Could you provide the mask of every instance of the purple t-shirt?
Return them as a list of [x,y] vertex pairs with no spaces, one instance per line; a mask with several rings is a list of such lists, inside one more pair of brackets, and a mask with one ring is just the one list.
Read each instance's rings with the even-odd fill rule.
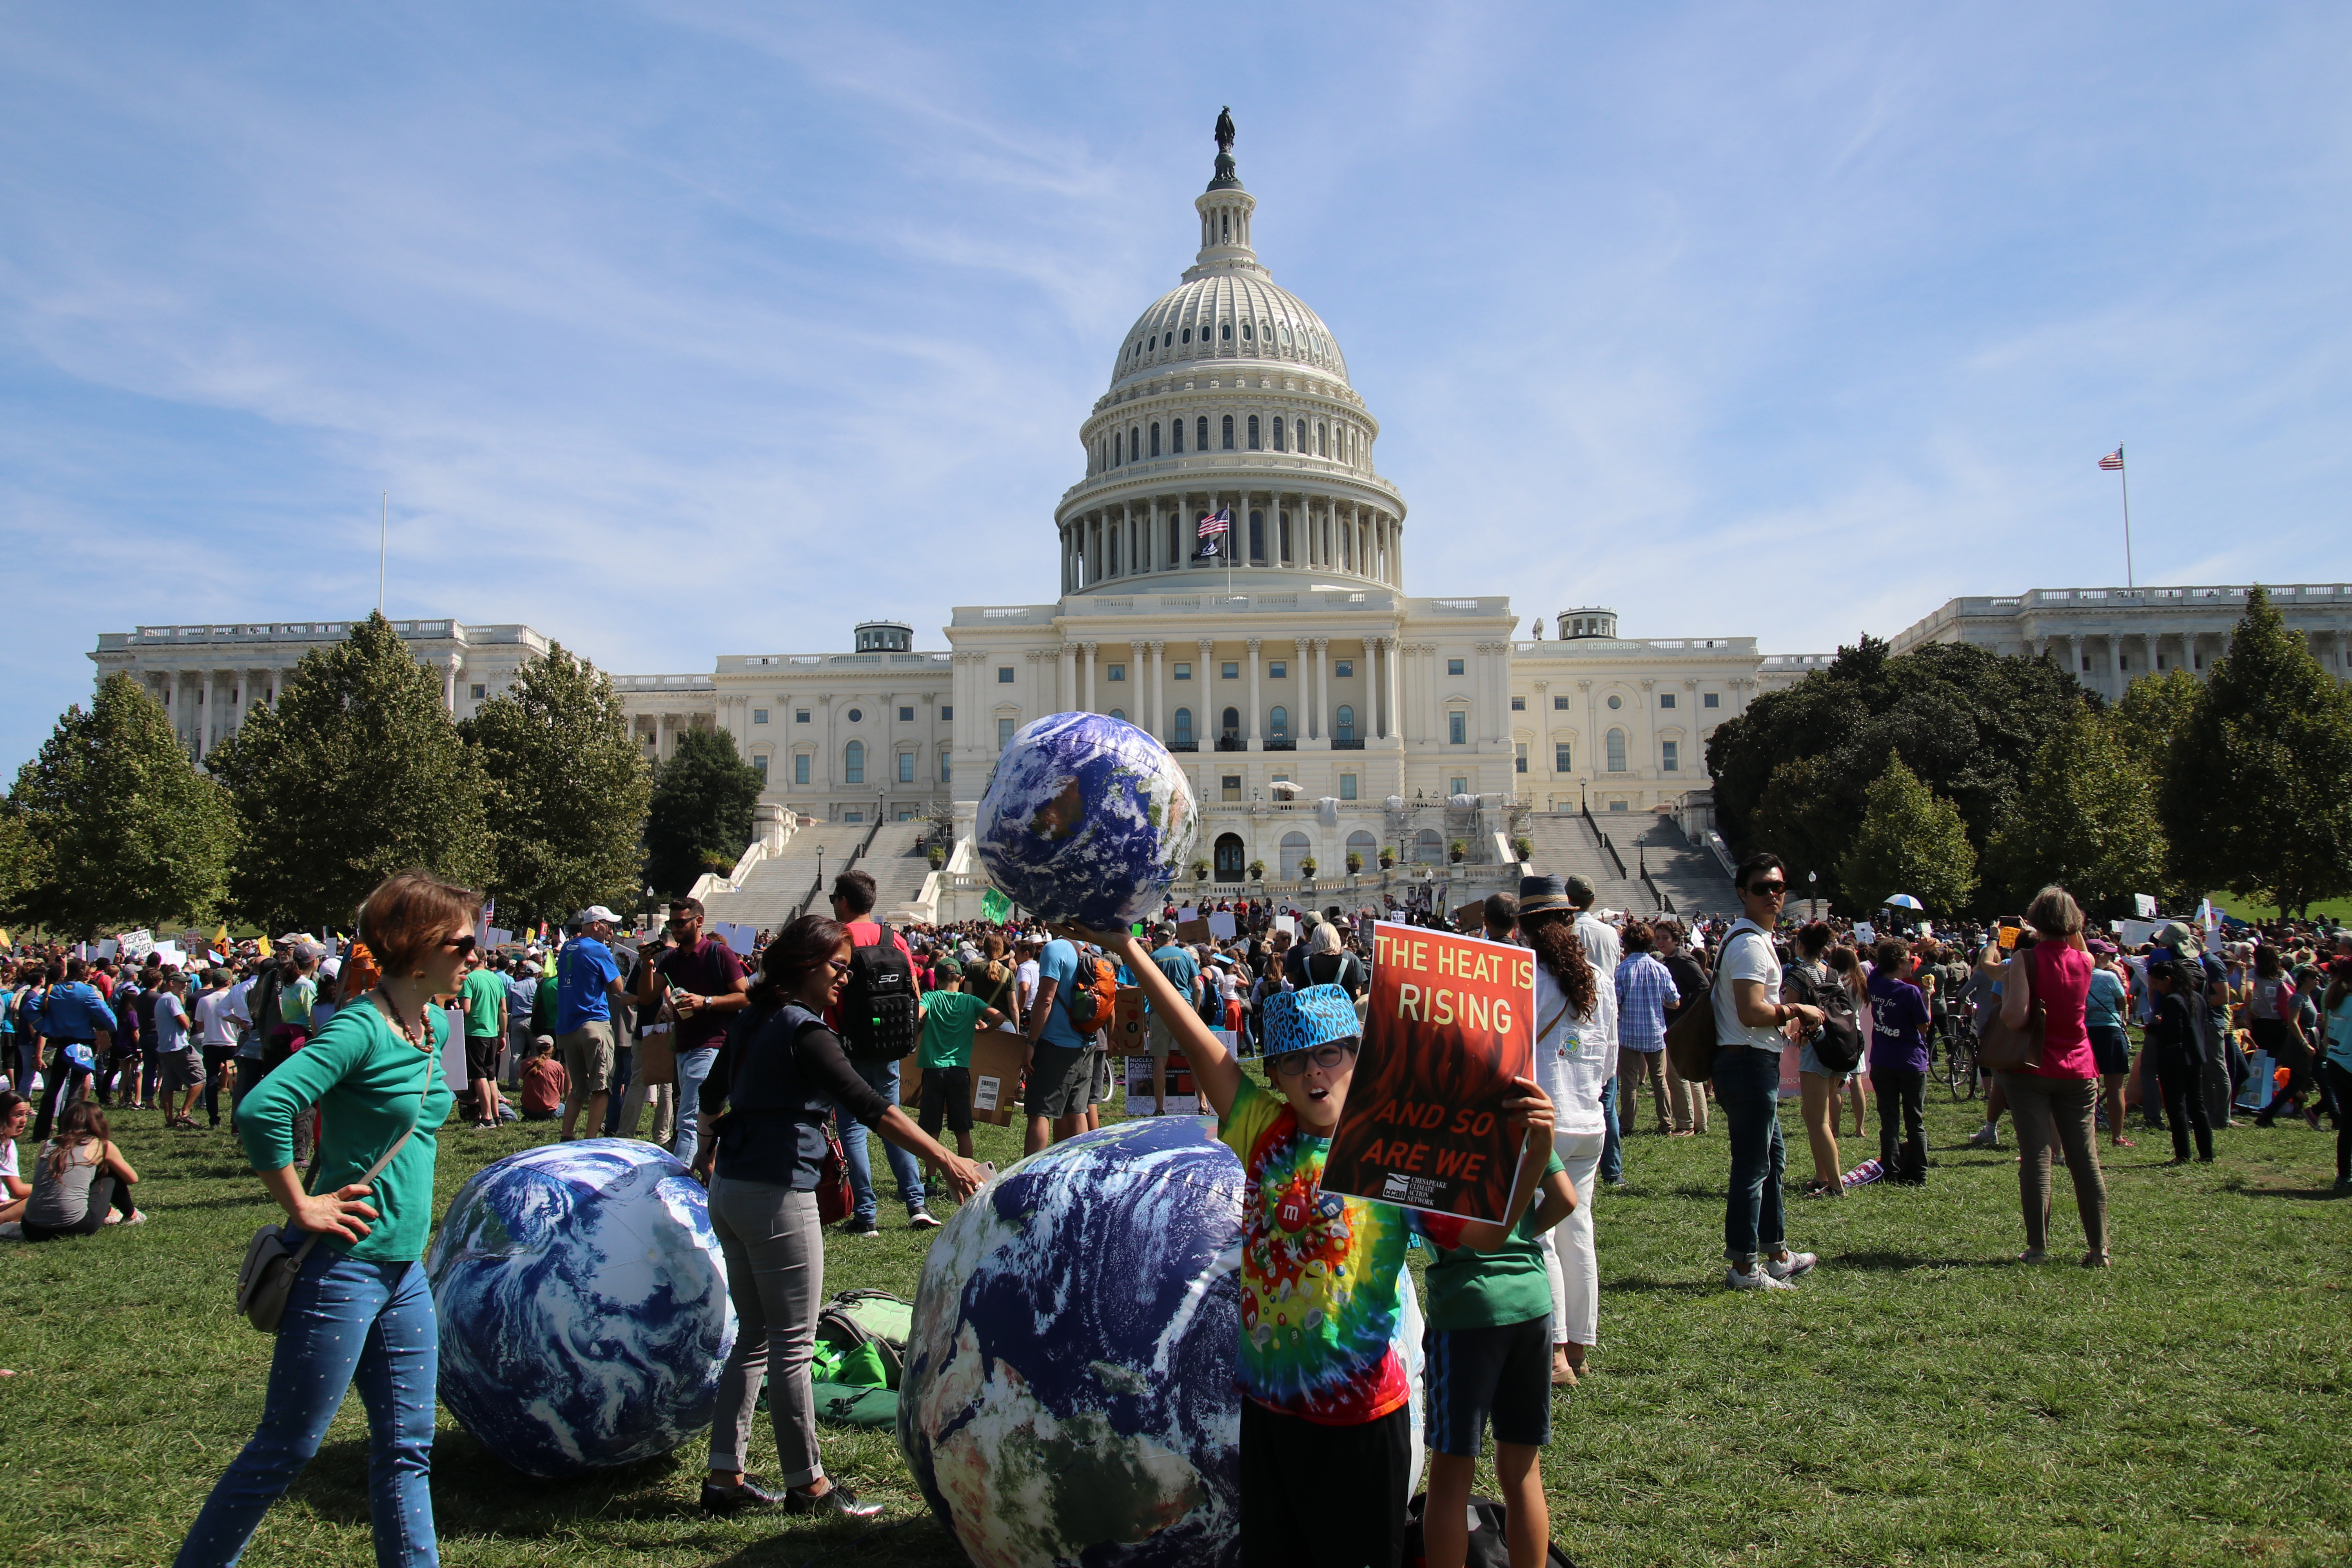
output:
[[[745,973],[740,961],[723,940],[706,932],[693,948],[670,948],[655,965],[674,988],[688,994],[715,997],[730,994]],[[680,1052],[717,1046],[734,1015],[701,1009],[691,1017],[681,1018],[677,1026],[673,1047]]]
[[1923,1030],[1930,1016],[1920,989],[1882,969],[1873,975],[1868,984],[1874,1033],[1870,1054],[1871,1068],[1927,1072],[1930,1061]]

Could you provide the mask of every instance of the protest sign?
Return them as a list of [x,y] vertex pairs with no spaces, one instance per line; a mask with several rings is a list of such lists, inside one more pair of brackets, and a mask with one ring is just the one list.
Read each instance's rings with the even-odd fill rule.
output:
[[1027,1042],[1022,1036],[1000,1030],[976,1031],[971,1066],[973,1118],[1000,1127],[1013,1124],[1018,1102]]
[[1229,910],[1219,910],[1209,913],[1206,918],[1206,923],[1213,938],[1221,941],[1232,941],[1237,936],[1237,927],[1234,915]]
[[1859,943],[1866,948],[1870,944],[1874,943],[1877,938],[1874,927],[1870,921],[1856,921],[1853,926],[1853,934]]
[[1454,924],[1462,931],[1474,933],[1484,932],[1484,899],[1456,907],[1454,912]]
[[1275,917],[1273,924],[1274,931],[1297,937],[1297,917],[1290,914],[1281,914]]
[[1177,921],[1177,934],[1180,941],[1188,943],[1205,943],[1211,940],[1211,931],[1207,921],[1189,917]]
[[1152,1059],[1149,1055],[1130,1055],[1126,1058],[1126,1113],[1130,1116],[1166,1114],[1195,1115],[1202,1110],[1190,1064],[1181,1054],[1173,1054],[1167,1061],[1168,1100],[1164,1108],[1158,1105],[1154,1096]]
[[1374,961],[1366,1029],[1349,1094],[1325,1163],[1324,1191],[1499,1223],[1505,1217],[1524,1135],[1505,1118],[1503,1102],[1516,1096],[1513,1079],[1534,1076],[1535,955],[1527,949],[1400,924],[1379,922],[1374,931]]
[[2114,929],[2121,944],[2126,947],[2134,947],[2152,942],[2165,922],[2150,920],[2122,920],[2112,922]]
[[120,952],[125,958],[133,959],[142,958],[154,950],[156,944],[151,930],[142,929],[121,933],[118,939]]

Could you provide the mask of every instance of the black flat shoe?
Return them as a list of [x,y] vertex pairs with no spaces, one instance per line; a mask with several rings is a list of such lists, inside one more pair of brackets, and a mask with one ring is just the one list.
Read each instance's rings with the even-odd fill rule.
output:
[[850,1489],[835,1481],[824,1494],[811,1495],[794,1489],[783,1493],[782,1501],[787,1514],[835,1514],[852,1519],[870,1519],[881,1513],[883,1505],[877,1502],[861,1502]]
[[786,1500],[786,1495],[766,1490],[747,1480],[740,1485],[729,1487],[718,1485],[706,1480],[701,1489],[699,1507],[707,1512],[727,1514],[748,1509],[771,1507]]

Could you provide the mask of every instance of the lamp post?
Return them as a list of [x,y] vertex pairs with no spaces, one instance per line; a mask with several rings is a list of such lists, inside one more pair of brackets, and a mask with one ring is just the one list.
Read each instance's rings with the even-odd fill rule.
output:
[[1808,874],[1809,893],[1808,901],[1808,920],[1817,920],[1821,917],[1818,909],[1818,901],[1811,890],[1817,880],[1817,873],[1809,869]]

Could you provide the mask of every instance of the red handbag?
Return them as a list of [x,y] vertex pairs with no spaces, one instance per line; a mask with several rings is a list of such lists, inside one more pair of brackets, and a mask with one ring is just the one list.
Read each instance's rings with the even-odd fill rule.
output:
[[834,1125],[828,1121],[826,1125],[826,1152],[820,1163],[815,1191],[821,1225],[831,1225],[848,1217],[854,1209],[855,1204],[845,1151]]

